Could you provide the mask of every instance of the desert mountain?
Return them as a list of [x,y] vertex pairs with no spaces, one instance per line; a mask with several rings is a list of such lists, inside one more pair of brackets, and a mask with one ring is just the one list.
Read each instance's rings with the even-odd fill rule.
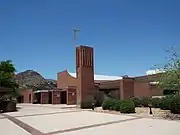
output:
[[26,71],[18,73],[17,75],[16,73],[15,79],[17,83],[18,83],[21,88],[33,88],[34,90],[39,89],[39,90],[46,89],[52,89],[56,88],[56,80],[49,79],[45,79],[41,74],[35,71],[31,70],[26,70]]

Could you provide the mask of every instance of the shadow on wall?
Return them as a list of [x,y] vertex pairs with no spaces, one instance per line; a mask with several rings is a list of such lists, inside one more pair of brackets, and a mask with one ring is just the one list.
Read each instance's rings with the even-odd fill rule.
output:
[[117,91],[104,91],[104,99],[111,98],[115,99],[119,99],[119,96],[117,95],[119,95]]
[[104,100],[104,96],[105,98],[104,93],[103,91],[97,91],[95,94],[94,98],[96,103],[95,104],[96,107],[100,107],[102,104]]
[[98,107],[102,106],[103,101],[109,98],[118,99],[119,99],[118,92],[113,90],[114,91],[97,91],[94,95],[94,99],[96,103],[95,102],[96,106],[97,107]]

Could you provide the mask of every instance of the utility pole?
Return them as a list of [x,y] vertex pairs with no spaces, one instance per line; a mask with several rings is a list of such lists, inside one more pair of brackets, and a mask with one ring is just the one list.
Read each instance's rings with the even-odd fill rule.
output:
[[81,31],[78,29],[73,28],[72,31],[73,29],[74,42],[75,47],[77,44],[77,32]]

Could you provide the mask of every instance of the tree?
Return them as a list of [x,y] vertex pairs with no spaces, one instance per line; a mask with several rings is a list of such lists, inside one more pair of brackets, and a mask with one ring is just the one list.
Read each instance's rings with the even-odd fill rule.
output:
[[158,85],[159,87],[164,89],[167,90],[174,90],[178,91],[179,94],[180,90],[180,57],[179,52],[178,52],[174,50],[176,49],[172,48],[166,51],[169,53],[170,53],[170,57],[166,60],[168,60],[163,66],[158,68],[158,70],[162,72],[161,74],[160,72],[160,77],[158,79],[158,83],[159,81]]
[[[0,61],[0,87],[3,88],[7,89],[6,90],[6,94],[13,96],[17,95],[18,93],[18,85],[15,81],[14,78],[15,72],[16,70],[14,65],[11,60],[6,60],[8,61]],[[1,89],[0,93],[1,92],[2,92],[3,89]]]

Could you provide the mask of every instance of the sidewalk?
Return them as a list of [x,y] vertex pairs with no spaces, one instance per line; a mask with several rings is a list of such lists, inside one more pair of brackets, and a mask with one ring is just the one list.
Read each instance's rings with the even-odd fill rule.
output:
[[163,120],[157,119],[137,117],[136,116],[120,115],[111,114],[103,113],[96,112],[76,109],[70,109],[67,105],[66,109],[61,109],[62,105],[56,105],[58,106],[50,105],[37,105],[21,104],[18,112],[5,113],[0,115],[0,128],[1,126],[0,134],[5,135],[31,135],[29,134],[36,135],[117,135],[121,134],[126,135],[179,135],[180,131],[180,122]]

